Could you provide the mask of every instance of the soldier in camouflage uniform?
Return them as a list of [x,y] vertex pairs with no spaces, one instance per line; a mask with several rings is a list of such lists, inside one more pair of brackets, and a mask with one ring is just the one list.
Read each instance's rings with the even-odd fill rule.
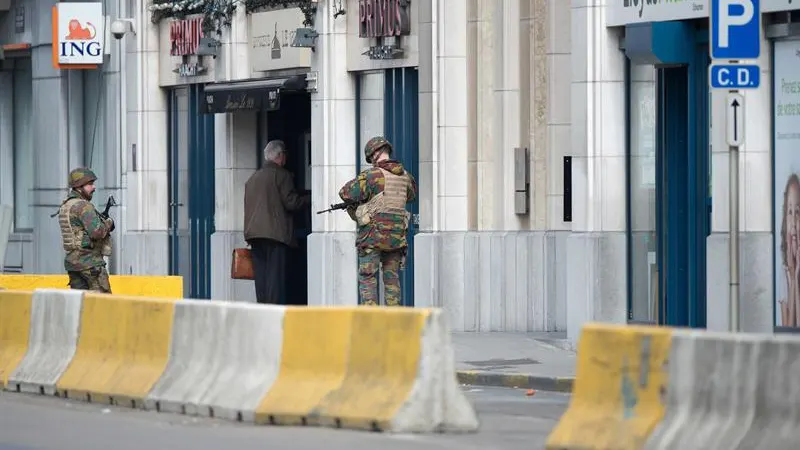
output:
[[62,244],[66,253],[64,264],[69,277],[69,284],[72,289],[90,290],[111,293],[110,285],[104,257],[111,254],[110,234],[114,229],[114,221],[109,218],[103,218],[91,202],[95,188],[96,175],[88,168],[78,168],[69,173],[69,185],[72,189],[60,207],[58,217],[62,238]]
[[364,149],[366,161],[373,166],[361,172],[357,177],[344,185],[338,194],[344,202],[354,202],[359,206],[349,208],[348,212],[358,226],[358,231],[356,243],[359,265],[359,290],[361,295],[360,304],[377,305],[379,300],[377,285],[377,275],[382,265],[385,297],[387,306],[398,306],[401,300],[399,272],[404,266],[407,244],[407,233],[410,215],[405,208],[406,203],[415,201],[417,193],[417,185],[413,176],[405,170],[400,162],[390,159],[393,147],[384,137],[374,137],[367,142]]

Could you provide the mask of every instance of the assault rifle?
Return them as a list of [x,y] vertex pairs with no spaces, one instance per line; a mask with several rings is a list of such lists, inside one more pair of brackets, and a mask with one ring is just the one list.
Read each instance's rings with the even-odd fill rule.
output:
[[107,201],[104,210],[99,214],[105,219],[109,219],[109,215],[111,207],[116,206],[117,206],[117,204],[113,195],[110,195]]
[[[104,209],[100,214],[100,216],[104,219],[108,220],[110,217],[109,215],[111,207],[116,206],[117,204],[113,195],[110,195],[107,201]],[[110,231],[108,232],[114,231],[115,227],[114,223],[112,221],[112,226]]]
[[338,210],[344,210],[352,206],[357,206],[361,203],[354,201],[344,201],[344,202],[333,204],[331,204],[329,209],[321,210],[316,213],[319,214],[330,212]]

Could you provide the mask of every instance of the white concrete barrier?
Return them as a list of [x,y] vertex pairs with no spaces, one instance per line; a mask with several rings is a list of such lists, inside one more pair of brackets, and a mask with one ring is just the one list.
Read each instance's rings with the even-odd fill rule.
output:
[[678,450],[753,449],[788,450],[798,448],[800,441],[800,343],[800,337],[785,335],[763,335],[675,331],[669,362],[669,384],[666,396],[665,417],[650,436],[645,446],[647,450]]
[[68,367],[75,353],[80,323],[83,292],[75,290],[47,289],[38,289],[34,291],[32,300],[31,325],[28,351],[20,364],[9,377],[7,390],[54,395],[56,382]]
[[461,431],[473,431],[478,428],[479,422],[476,413],[463,392],[460,388],[456,377],[454,353],[446,317],[442,310],[433,310],[422,332],[418,373],[410,393],[404,404],[392,420],[391,431],[400,432]]
[[277,376],[280,365],[283,339],[283,319],[285,307],[236,303],[187,300],[177,304],[170,357],[164,374],[151,391],[146,402],[146,407],[190,414],[253,422],[255,410]]
[[153,387],[144,403],[145,409],[196,415],[202,397],[210,388],[214,381],[214,374],[221,370],[218,366],[222,361],[224,337],[220,332],[226,325],[227,302],[187,300],[175,303],[175,311],[168,364],[163,374]]

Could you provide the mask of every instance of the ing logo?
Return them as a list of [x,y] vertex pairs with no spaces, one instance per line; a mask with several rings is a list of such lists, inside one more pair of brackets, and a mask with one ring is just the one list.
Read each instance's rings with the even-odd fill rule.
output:
[[70,19],[68,27],[68,33],[64,40],[93,40],[96,35],[96,27],[90,22],[86,22],[86,27],[82,26],[79,20],[75,19]]

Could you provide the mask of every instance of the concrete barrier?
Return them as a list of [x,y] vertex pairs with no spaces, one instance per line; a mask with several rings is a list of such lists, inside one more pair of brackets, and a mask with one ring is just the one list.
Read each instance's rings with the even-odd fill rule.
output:
[[162,374],[167,364],[175,303],[168,299],[157,299],[86,293],[84,297],[81,318],[81,327],[76,353],[69,367],[56,384],[57,394],[67,398],[83,399],[88,401],[138,407]]
[[441,311],[403,308],[290,308],[286,314],[284,325],[284,344],[280,372],[275,384],[256,410],[256,423],[316,424],[347,428],[397,432],[474,431],[480,426],[476,414],[457,384],[453,358],[445,319]]
[[341,386],[347,370],[348,356],[355,308],[290,308],[285,312],[283,331],[283,344],[279,374],[273,386],[261,401],[256,410],[255,421],[259,424],[300,425],[320,425],[320,418],[316,411],[317,407],[329,393]]
[[667,363],[670,354],[673,330],[668,328],[603,324],[592,323],[584,326],[579,339],[575,382],[569,407],[549,436],[546,445],[548,450],[591,449],[641,449],[664,415],[663,398],[668,380]]
[[32,304],[32,292],[4,290],[0,292],[0,389],[4,389],[8,380],[8,376],[12,373],[23,359],[27,351],[30,331],[30,320]]
[[284,307],[238,303],[208,302],[186,300],[176,305],[176,313],[170,361],[165,372],[148,396],[146,406],[150,407],[154,404],[160,409],[179,410],[187,414],[198,415],[253,422],[255,409],[277,376],[281,355]]
[[[110,275],[108,280],[115,295],[146,297],[151,297],[177,300],[183,298],[183,280],[181,276],[150,276],[128,275]],[[0,288],[5,288],[11,290],[32,290],[44,288],[57,289],[69,289],[68,278],[67,274],[0,274]]]
[[219,372],[217,365],[221,363],[224,344],[225,317],[228,310],[226,302],[186,300],[176,303],[169,358],[164,372],[147,396],[144,405],[146,409],[176,413],[196,414],[203,396],[214,382],[213,374]]
[[688,450],[711,449],[797,449],[800,438],[800,336],[739,334],[681,331],[674,334],[670,362],[670,384],[666,398],[666,415],[644,446],[647,450],[674,449]]
[[[30,350],[9,379],[23,387],[27,383],[41,387],[39,392],[87,401],[211,416],[254,423],[303,424],[397,432],[474,431],[480,426],[475,411],[457,384],[453,351],[445,318],[440,310],[362,307],[290,307],[211,301],[152,299],[66,290],[38,290],[34,293]],[[10,309],[12,295],[5,293],[0,308]]]
[[55,391],[55,384],[67,368],[75,352],[80,323],[81,308],[83,291],[48,289],[40,289],[33,293],[30,320],[30,336],[28,350],[20,364],[9,376],[6,389],[14,391],[52,395]]

